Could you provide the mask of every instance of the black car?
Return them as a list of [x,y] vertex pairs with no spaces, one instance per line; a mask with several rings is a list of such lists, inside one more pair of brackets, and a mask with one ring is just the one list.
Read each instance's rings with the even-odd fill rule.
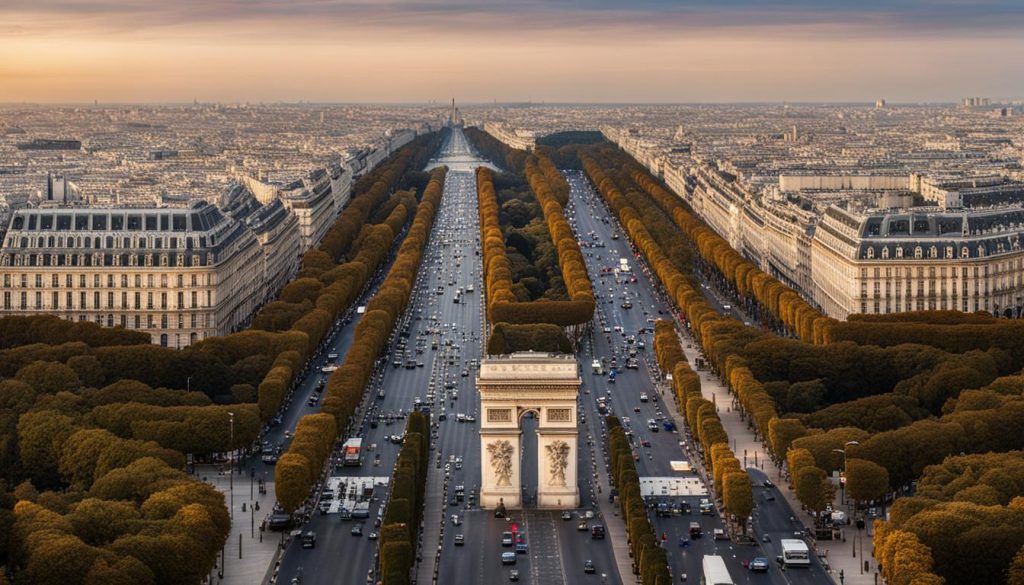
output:
[[590,560],[586,560],[584,564],[584,573],[589,574],[595,574],[596,570],[594,563]]

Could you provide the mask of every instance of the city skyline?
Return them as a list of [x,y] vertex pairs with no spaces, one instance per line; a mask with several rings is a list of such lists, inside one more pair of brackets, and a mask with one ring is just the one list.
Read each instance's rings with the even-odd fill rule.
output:
[[599,0],[506,3],[470,1],[318,2],[263,1],[243,4],[231,0],[165,5],[147,0],[132,3],[101,0],[70,3],[13,1],[0,10],[0,78],[5,102],[81,103],[86,102],[294,101],[420,103],[457,96],[460,102],[833,102],[869,102],[882,97],[891,102],[951,102],[966,94],[1011,98],[1024,96],[1024,81],[1009,56],[1024,49],[1024,8],[1009,2],[970,3],[923,0],[860,3],[855,10],[839,4],[789,0],[766,7],[747,0],[723,3],[646,1],[626,4]]

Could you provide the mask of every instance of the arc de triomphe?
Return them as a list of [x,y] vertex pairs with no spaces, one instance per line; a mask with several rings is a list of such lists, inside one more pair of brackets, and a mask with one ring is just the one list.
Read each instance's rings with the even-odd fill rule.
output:
[[538,421],[537,432],[538,468],[537,505],[541,508],[576,508],[580,502],[577,481],[577,394],[581,382],[574,356],[551,355],[532,352],[520,352],[505,356],[482,359],[476,383],[480,395],[481,485],[480,506],[491,509],[501,503],[507,508],[522,508],[522,492],[520,468],[522,442],[521,417],[528,411],[535,411]]

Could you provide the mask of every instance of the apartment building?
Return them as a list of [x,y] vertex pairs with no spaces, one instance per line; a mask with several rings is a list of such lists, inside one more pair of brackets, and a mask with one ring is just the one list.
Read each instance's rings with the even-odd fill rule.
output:
[[205,201],[197,201],[185,208],[118,208],[78,207],[21,209],[14,212],[0,248],[0,312],[11,315],[54,314],[69,320],[95,322],[106,327],[117,326],[148,332],[154,343],[178,349],[210,336],[226,334],[246,324],[257,307],[267,298],[266,259],[258,238],[244,222],[233,219]]
[[1019,317],[1024,303],[1024,250],[1020,247],[1024,236],[1024,210],[1018,207],[952,212],[912,209],[895,212],[853,213],[834,206],[829,208],[819,222],[811,246],[812,271],[815,283],[814,298],[831,317],[844,318],[853,313],[885,313],[928,310],[986,311],[1008,317]]

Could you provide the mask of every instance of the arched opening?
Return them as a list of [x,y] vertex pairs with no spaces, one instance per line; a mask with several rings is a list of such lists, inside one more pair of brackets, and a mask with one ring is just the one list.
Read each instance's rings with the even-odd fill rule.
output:
[[541,414],[539,410],[534,408],[528,408],[520,410],[519,417],[519,424],[522,435],[520,450],[520,487],[522,491],[523,508],[537,508],[538,466],[538,443],[537,430]]

